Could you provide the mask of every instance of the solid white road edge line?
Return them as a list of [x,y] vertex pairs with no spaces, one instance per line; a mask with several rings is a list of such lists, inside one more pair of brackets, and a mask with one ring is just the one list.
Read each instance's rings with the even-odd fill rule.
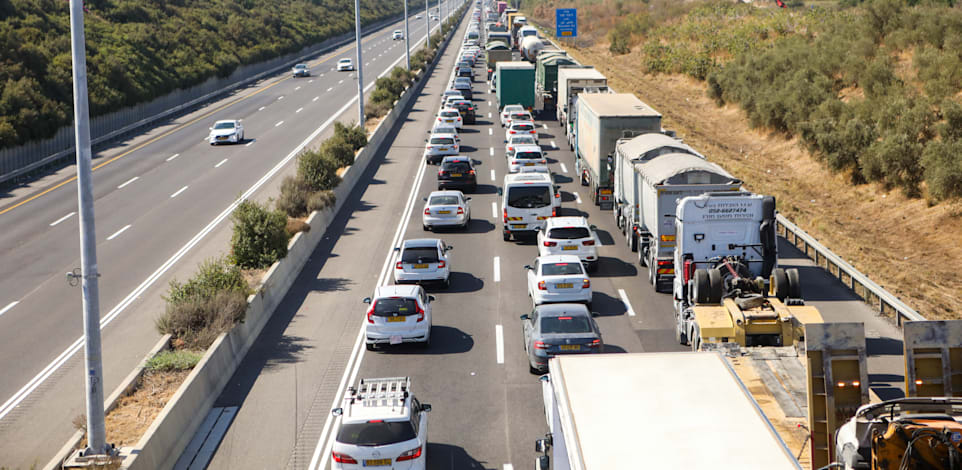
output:
[[113,239],[115,238],[125,231],[131,227],[130,223],[108,237],[107,238],[108,241]]
[[635,313],[630,303],[627,295],[624,289],[618,289],[619,295],[626,309],[627,314],[632,317],[634,317]]
[[180,194],[187,189],[189,188],[186,185],[174,193],[170,195],[170,198],[174,198]]
[[504,350],[503,331],[503,327],[499,323],[496,327],[496,358],[497,364],[504,364]]
[[20,302],[18,301],[14,301],[12,302],[2,309],[0,309],[0,316],[1,316],[5,313],[10,310]]
[[66,220],[72,216],[76,214],[76,212],[70,212],[70,213],[64,216],[49,224],[49,226],[53,227]]
[[500,282],[501,278],[500,271],[500,257],[496,255],[493,259],[494,282]]
[[139,179],[139,177],[134,177],[129,180],[125,182],[118,186],[117,185],[117,189],[121,189],[125,187],[131,183]]

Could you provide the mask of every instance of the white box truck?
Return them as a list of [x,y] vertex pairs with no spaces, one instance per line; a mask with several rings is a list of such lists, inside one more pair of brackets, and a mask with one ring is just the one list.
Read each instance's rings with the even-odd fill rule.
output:
[[640,134],[661,132],[661,114],[630,93],[581,93],[578,97],[575,142],[576,170],[582,185],[590,187],[589,198],[604,211],[613,208],[613,195],[612,172],[614,164],[613,155],[617,141],[622,138],[635,136]]
[[544,407],[549,433],[537,442],[536,449],[544,454],[536,459],[536,470],[573,470],[704,469],[772,470],[801,469],[799,464],[732,368],[718,352],[672,352],[557,356],[549,360],[549,373],[542,378]]
[[674,276],[675,216],[678,200],[688,196],[696,196],[707,192],[738,191],[743,183],[719,166],[706,160],[704,156],[679,140],[661,133],[649,133],[628,139],[619,140],[615,148],[614,165],[614,214],[630,248],[638,253],[639,263],[649,269],[649,280],[656,290],[669,290]]
[[[573,135],[574,118],[573,113],[573,101],[576,95],[587,88],[600,92],[607,92],[607,80],[605,76],[591,66],[569,65],[563,65],[558,67],[557,87],[558,91],[556,115],[566,135]],[[573,151],[573,140],[569,137],[569,148]]]

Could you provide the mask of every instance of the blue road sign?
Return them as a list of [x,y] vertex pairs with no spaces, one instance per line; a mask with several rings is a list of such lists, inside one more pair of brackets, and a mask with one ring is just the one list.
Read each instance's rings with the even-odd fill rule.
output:
[[565,8],[563,9],[556,9],[556,37],[563,38],[572,38],[577,37],[577,8]]

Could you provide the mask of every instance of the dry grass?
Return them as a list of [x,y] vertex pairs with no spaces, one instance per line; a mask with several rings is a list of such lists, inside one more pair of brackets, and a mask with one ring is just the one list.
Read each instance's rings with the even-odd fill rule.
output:
[[[248,286],[253,290],[257,289],[260,285],[261,281],[269,268],[248,269],[246,268],[241,270],[242,275]],[[290,218],[288,223],[290,224]]]
[[568,50],[582,63],[594,65],[608,77],[611,85],[620,91],[631,92],[664,114],[664,128],[675,130],[689,143],[745,182],[749,190],[777,196],[780,212],[871,278],[929,319],[962,318],[962,279],[955,266],[962,258],[962,201],[952,201],[929,207],[925,200],[905,198],[899,191],[889,191],[875,184],[852,186],[845,175],[834,174],[814,159],[798,141],[751,128],[744,113],[736,106],[717,107],[706,95],[704,83],[679,75],[648,75],[643,73],[639,55],[611,56],[605,42],[590,47]]
[[287,221],[286,230],[289,236],[293,237],[297,233],[302,232],[306,232],[310,230],[310,226],[306,222],[306,217],[297,218],[293,218],[289,217]]

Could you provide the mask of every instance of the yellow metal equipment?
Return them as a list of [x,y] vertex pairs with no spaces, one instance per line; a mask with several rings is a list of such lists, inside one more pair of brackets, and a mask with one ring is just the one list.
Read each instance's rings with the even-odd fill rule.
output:
[[906,379],[905,388],[907,396],[918,397],[962,397],[962,322],[956,321],[916,321],[903,324],[903,338]]
[[815,307],[800,305],[789,305],[775,297],[768,297],[756,294],[748,297],[722,298],[720,304],[696,304],[692,309],[698,333],[692,344],[694,351],[712,344],[735,343],[743,347],[760,346],[793,346],[804,339],[804,326],[813,323],[822,323],[822,317]]

